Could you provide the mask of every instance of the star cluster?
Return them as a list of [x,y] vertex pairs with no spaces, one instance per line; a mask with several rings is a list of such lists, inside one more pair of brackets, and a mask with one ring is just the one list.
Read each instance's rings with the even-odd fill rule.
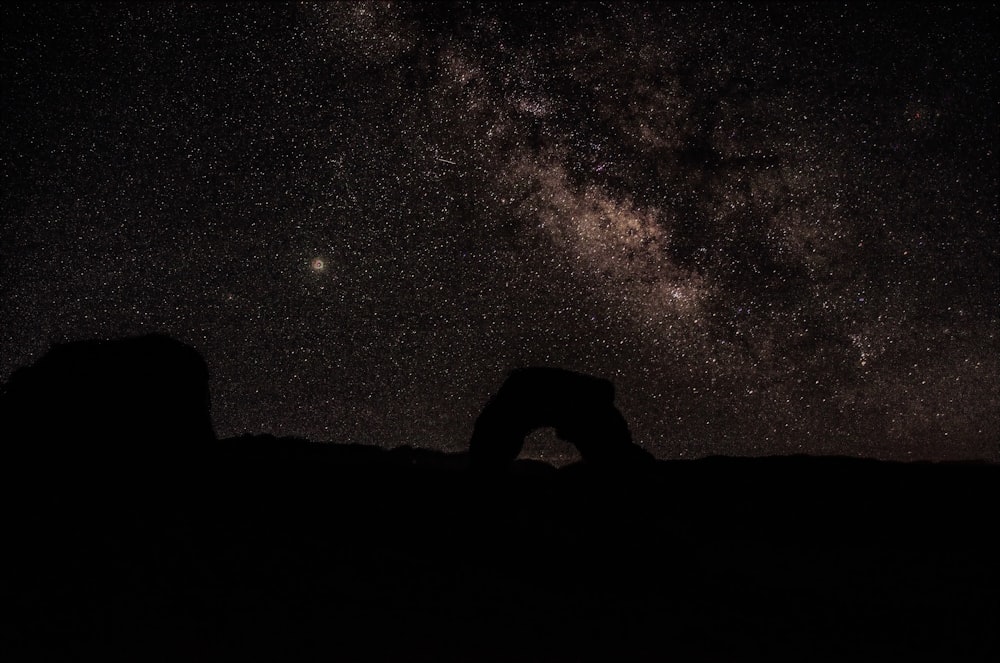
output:
[[552,364],[611,378],[637,441],[663,458],[725,454],[838,453],[896,459],[998,458],[998,284],[996,50],[990,8],[937,6],[586,4],[440,5],[357,2],[296,5],[113,5],[4,8],[4,224],[0,229],[1,375],[41,355],[52,341],[161,331],[198,347],[212,368],[213,413],[220,435],[263,432],[345,442],[462,449],[479,408],[511,367]]

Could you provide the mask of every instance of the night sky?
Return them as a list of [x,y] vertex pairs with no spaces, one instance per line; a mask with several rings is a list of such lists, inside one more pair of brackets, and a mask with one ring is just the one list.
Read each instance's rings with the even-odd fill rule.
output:
[[[629,5],[615,4],[427,5],[348,3],[313,5],[127,4],[26,6],[0,9],[3,34],[0,103],[0,380],[41,356],[53,342],[163,332],[199,349],[210,367],[214,422],[219,436],[267,432],[317,440],[459,451],[465,448],[477,413],[511,368],[540,363],[609,377],[637,442],[661,458],[802,453],[886,459],[1000,459],[1000,257],[995,9],[970,5]],[[542,438],[526,454],[560,461],[551,439]]]

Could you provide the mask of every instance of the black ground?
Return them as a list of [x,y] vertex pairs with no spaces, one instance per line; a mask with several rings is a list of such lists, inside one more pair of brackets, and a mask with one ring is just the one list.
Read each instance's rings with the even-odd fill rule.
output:
[[670,462],[613,474],[581,464],[560,469],[520,460],[509,474],[484,478],[468,471],[465,458],[407,449],[393,451],[247,436],[216,442],[191,463],[92,469],[84,475],[62,465],[39,475],[8,476],[6,506],[5,620],[4,659],[195,660],[420,660],[424,661],[799,660],[993,660],[1000,648],[995,518],[1000,468],[986,465],[896,464],[837,458],[710,459]]

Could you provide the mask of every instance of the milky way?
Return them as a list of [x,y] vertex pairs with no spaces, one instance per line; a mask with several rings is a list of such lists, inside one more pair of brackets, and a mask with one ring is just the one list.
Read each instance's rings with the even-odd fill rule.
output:
[[478,410],[509,369],[530,364],[556,365],[611,378],[637,441],[663,458],[724,454],[835,453],[901,459],[998,458],[998,263],[995,38],[987,31],[996,11],[972,7],[530,4],[522,8],[336,3],[313,5],[154,5],[4,9],[4,175],[0,275],[1,376],[39,356],[53,341],[162,331],[199,348],[212,369],[213,415],[220,435],[263,432],[325,440],[462,449]]

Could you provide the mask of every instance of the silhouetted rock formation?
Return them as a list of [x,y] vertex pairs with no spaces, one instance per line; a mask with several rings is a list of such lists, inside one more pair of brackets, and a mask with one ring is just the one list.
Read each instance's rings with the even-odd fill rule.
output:
[[180,459],[193,449],[215,438],[209,412],[208,370],[203,359],[193,348],[159,334],[111,341],[82,341],[55,346],[33,366],[17,370],[0,393],[0,430],[7,441],[7,453],[31,466],[40,463],[92,471],[114,471],[114,467],[146,461],[159,465]]
[[607,468],[652,461],[652,456],[633,443],[630,432],[624,418],[614,405],[614,388],[611,381],[561,369],[546,367],[529,367],[513,371],[485,407],[476,422],[470,445],[471,464],[474,469],[492,471],[508,467],[521,451],[525,436],[537,428],[554,427],[558,437],[575,445],[586,463]]

